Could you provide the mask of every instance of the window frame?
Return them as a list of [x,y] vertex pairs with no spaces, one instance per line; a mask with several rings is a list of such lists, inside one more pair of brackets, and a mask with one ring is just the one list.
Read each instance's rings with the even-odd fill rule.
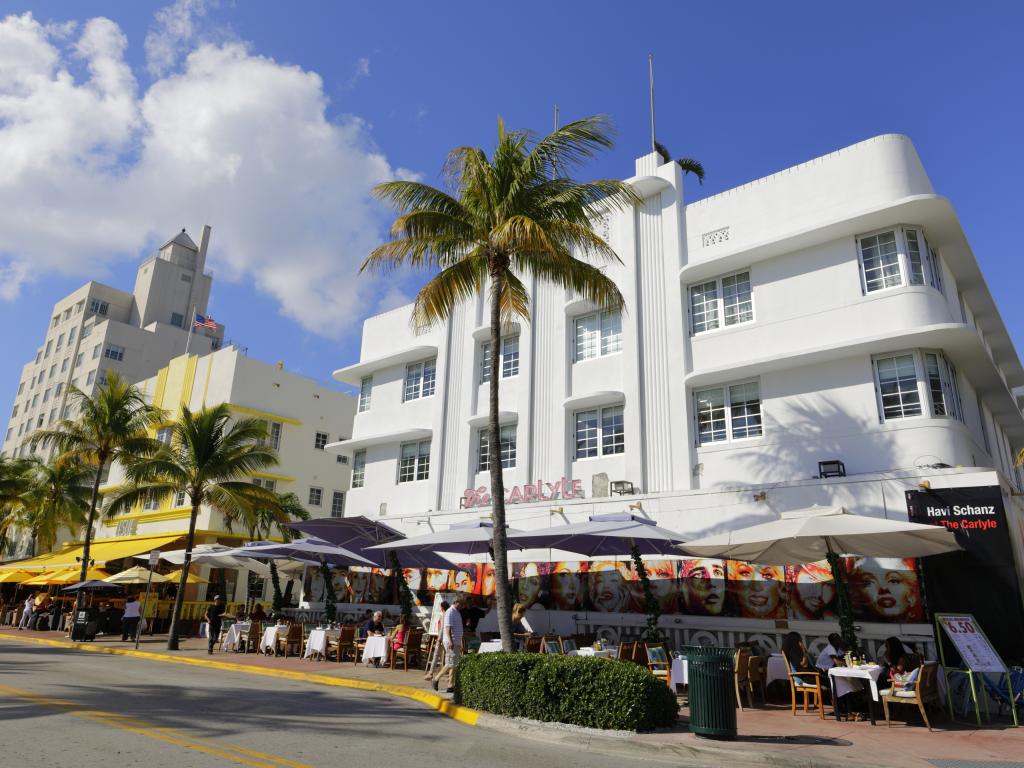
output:
[[[862,294],[866,296],[899,288],[916,287],[929,287],[944,295],[944,288],[940,253],[929,244],[925,228],[919,225],[907,224],[899,224],[855,235],[855,243]],[[884,272],[881,287],[869,288],[862,240],[883,236],[891,233],[894,237],[899,278],[899,282],[892,285],[885,285]],[[917,252],[916,262],[911,256],[911,241],[915,244]],[[920,279],[914,276],[920,271]]]
[[308,506],[312,506],[320,508],[323,506],[323,487],[314,486],[310,486],[308,496]]
[[[398,458],[398,483],[402,484],[430,480],[430,463],[431,439],[405,442],[400,444]],[[405,455],[407,448],[414,448],[414,453],[410,458]],[[407,459],[411,459],[412,463],[408,465],[405,463]],[[405,471],[411,468],[410,473]]]
[[[872,369],[878,414],[880,423],[910,419],[950,419],[966,424],[956,368],[940,349],[915,348],[871,356]],[[914,365],[917,395],[920,409],[918,414],[886,416],[878,367],[879,361],[903,358],[911,356]],[[938,378],[937,383],[929,369],[929,358],[935,358]],[[942,413],[937,412],[940,404],[936,401],[936,392],[942,395]]]
[[[499,427],[499,439],[502,469],[508,469],[515,468],[517,460],[517,424],[506,424]],[[478,428],[477,447],[477,472],[489,472],[489,427]],[[506,439],[506,433],[510,433],[511,439]]]
[[[330,509],[330,517],[335,518],[339,518],[344,517],[345,497],[345,493],[342,491],[332,490],[332,493]],[[340,496],[340,505],[338,504],[339,500]]]
[[[572,433],[573,461],[580,461],[625,454],[625,414],[624,403],[619,402],[579,409],[572,412]],[[594,441],[593,454],[588,447],[585,453],[581,453],[580,423],[581,416],[595,413],[595,421],[593,429],[593,435],[582,438],[587,442]],[[608,418],[614,419],[615,415],[606,412],[619,411],[622,425],[621,431],[608,432]],[[616,437],[621,434],[621,440],[611,439]],[[586,427],[588,432],[592,428]]]
[[[621,353],[623,345],[622,314],[620,310],[599,310],[574,315],[571,327],[573,332],[572,347],[572,360],[573,364],[601,358]],[[591,319],[596,320],[595,336],[593,344],[594,354],[581,356],[580,323]],[[617,323],[617,333],[605,333],[606,319],[609,324]],[[584,350],[591,346],[584,343]],[[614,344],[615,349],[607,349]]]
[[360,488],[365,487],[366,455],[366,449],[353,452],[352,465],[352,471],[350,484],[350,488]]
[[[691,284],[686,287],[686,304],[690,337],[756,322],[755,301],[750,267]],[[740,319],[727,323],[727,310],[725,292],[725,282],[745,275],[748,288],[748,300],[739,302],[737,307],[749,302],[749,319]],[[715,325],[707,328],[707,320],[704,327],[697,329],[695,320],[694,289],[705,288],[714,284],[714,297],[710,301],[706,300],[700,305],[705,308],[713,304]],[[743,317],[745,313],[738,313],[734,316]],[[709,313],[705,310],[705,318]]]
[[323,451],[328,443],[330,442],[330,435],[326,432],[316,431],[314,439],[314,449]]
[[111,343],[107,343],[103,350],[103,356],[105,359],[109,359],[120,362],[124,360],[124,356],[126,351],[125,347]]
[[370,410],[372,399],[373,375],[362,377],[360,384],[360,389],[358,397],[357,409],[357,413],[362,413]]
[[[499,365],[502,379],[518,376],[520,368],[520,355],[519,348],[520,334],[515,334],[501,337],[501,354]],[[479,343],[479,372],[478,383],[483,384],[490,381],[490,340]],[[514,350],[509,348],[512,343],[516,344]]]
[[[408,402],[436,395],[437,364],[436,366],[436,356],[430,358],[407,364],[403,384],[402,402]],[[427,376],[428,369],[431,374]]]
[[[695,443],[698,448],[702,447],[751,441],[763,438],[765,433],[764,400],[759,377],[753,377],[695,389],[691,395],[693,410],[693,424]],[[723,427],[722,432],[724,436],[719,439],[706,439],[702,436],[701,419],[700,394],[709,392],[721,392],[721,403]],[[736,420],[741,417],[733,411],[738,408],[740,404],[749,404],[751,400],[744,400],[734,403],[734,390],[751,386],[757,387],[757,434],[749,434],[752,430],[749,424],[742,428],[746,433],[736,437]],[[712,425],[711,434],[717,434],[719,430]],[[750,418],[750,414],[745,414],[742,418]],[[712,424],[719,420],[713,419]]]

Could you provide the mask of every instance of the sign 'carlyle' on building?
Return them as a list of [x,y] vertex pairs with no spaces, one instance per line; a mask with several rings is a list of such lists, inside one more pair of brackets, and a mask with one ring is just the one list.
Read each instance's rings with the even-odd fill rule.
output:
[[[505,504],[565,499],[584,498],[581,481],[563,477],[559,480],[554,482],[546,482],[541,480],[521,485],[515,485],[505,490]],[[466,508],[485,507],[490,506],[492,497],[489,489],[485,486],[481,486],[475,489],[468,489],[464,491],[462,506]]]

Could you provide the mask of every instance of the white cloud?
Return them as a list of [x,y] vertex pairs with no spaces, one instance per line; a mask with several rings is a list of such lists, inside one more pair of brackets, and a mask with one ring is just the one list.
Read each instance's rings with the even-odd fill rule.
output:
[[[387,214],[369,199],[368,190],[379,181],[415,173],[394,168],[372,144],[366,124],[354,116],[328,120],[322,79],[317,74],[256,55],[241,43],[198,44],[176,68],[140,94],[133,72],[123,59],[127,40],[115,22],[101,18],[88,20],[78,35],[65,28],[46,27],[27,14],[0,20],[0,298],[11,300],[22,283],[51,273],[96,278],[116,262],[132,259],[187,221],[194,230],[204,221],[214,225],[209,262],[220,280],[246,281],[278,300],[283,313],[316,332],[336,338],[351,331],[351,325],[377,306],[385,289],[355,271],[378,239]],[[398,297],[393,290],[384,300],[389,305]],[[77,81],[71,71],[85,72]]]
[[173,4],[159,9],[154,16],[155,24],[147,35],[144,43],[148,71],[155,76],[162,76],[174,66],[196,36],[197,19],[206,15],[207,7],[205,0],[176,0]]

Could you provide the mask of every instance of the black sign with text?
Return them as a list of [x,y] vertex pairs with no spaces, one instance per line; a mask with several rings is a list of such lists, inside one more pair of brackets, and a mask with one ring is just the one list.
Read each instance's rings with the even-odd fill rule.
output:
[[963,551],[920,559],[929,613],[971,612],[985,629],[995,648],[1009,664],[1024,658],[1024,613],[1000,486],[981,486],[960,488],[907,491],[906,496],[909,517],[912,522],[944,526],[954,533]]

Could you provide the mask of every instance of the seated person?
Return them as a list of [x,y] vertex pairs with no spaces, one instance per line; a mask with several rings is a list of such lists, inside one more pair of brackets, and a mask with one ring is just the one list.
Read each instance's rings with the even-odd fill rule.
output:
[[268,616],[260,603],[256,603],[254,608],[249,615],[250,621],[266,622]]
[[828,643],[818,656],[815,665],[817,669],[827,674],[828,670],[835,666],[838,660],[843,658],[846,649],[841,636],[837,633],[831,633],[828,637]]
[[385,634],[385,628],[382,621],[383,617],[382,611],[377,611],[372,614],[370,618],[366,623],[364,627],[365,636],[376,635],[381,635]]
[[806,647],[799,633],[794,631],[788,633],[784,638],[782,644],[782,651],[790,669],[794,674],[797,685],[812,683],[813,678],[800,679],[799,674],[817,671],[808,658]]
[[885,681],[908,671],[910,653],[899,638],[891,636],[884,641],[879,662],[884,668],[879,679]]
[[392,649],[397,651],[403,647],[406,637],[410,630],[410,621],[408,616],[403,614],[395,628],[391,641]]
[[365,638],[367,635],[367,631],[366,627],[373,621],[373,610],[367,609],[363,615],[359,629],[359,634],[360,638]]

